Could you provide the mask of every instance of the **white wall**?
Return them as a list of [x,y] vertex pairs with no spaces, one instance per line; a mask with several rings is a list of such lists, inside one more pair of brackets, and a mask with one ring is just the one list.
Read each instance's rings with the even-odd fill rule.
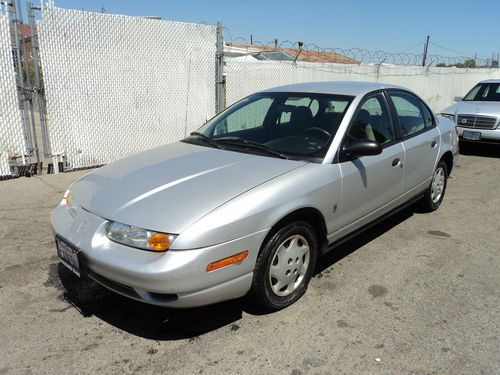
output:
[[261,90],[276,86],[294,83],[313,81],[334,80],[348,81],[353,80],[385,82],[404,86],[414,91],[426,100],[436,113],[453,103],[454,96],[463,96],[479,81],[491,78],[500,78],[500,69],[473,69],[422,67],[407,66],[326,64],[322,63],[300,63],[273,61],[251,61],[237,58],[233,59],[227,58],[226,63],[226,101],[229,105],[246,96]]

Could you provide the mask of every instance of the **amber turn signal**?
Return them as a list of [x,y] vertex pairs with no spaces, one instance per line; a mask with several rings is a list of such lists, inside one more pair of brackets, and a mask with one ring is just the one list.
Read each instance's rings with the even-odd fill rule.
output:
[[69,190],[68,189],[64,195],[63,199],[65,202],[67,208],[69,209],[71,205],[71,194]]
[[206,269],[207,272],[213,271],[220,268],[228,266],[232,264],[240,263],[248,257],[248,251],[245,251],[238,253],[226,258],[217,261],[209,264]]
[[148,243],[151,248],[156,251],[162,251],[167,250],[170,246],[172,244],[173,240],[172,236],[169,235],[164,233],[154,233],[150,235],[148,239]]

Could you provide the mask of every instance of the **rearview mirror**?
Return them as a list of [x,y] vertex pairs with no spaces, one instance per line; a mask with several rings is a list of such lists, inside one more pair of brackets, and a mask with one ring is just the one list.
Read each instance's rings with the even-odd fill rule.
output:
[[455,102],[459,102],[463,100],[463,97],[459,96],[455,96],[454,99]]
[[374,155],[378,155],[382,153],[382,148],[381,144],[375,141],[365,140],[359,140],[354,142],[345,144],[342,148],[341,154],[343,158],[351,159],[357,157]]

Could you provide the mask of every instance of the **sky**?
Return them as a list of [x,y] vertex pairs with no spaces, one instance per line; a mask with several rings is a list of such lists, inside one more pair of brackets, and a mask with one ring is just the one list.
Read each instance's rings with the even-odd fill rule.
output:
[[251,33],[254,40],[266,44],[276,38],[281,41],[313,43],[323,48],[356,48],[397,52],[422,53],[426,36],[430,35],[429,54],[438,54],[446,56],[476,56],[487,58],[500,53],[500,0],[453,1],[449,0],[343,0],[266,0],[239,1],[213,0],[141,0],[137,1],[115,0],[55,0],[56,7],[81,9],[138,16],[159,16],[164,19],[212,24],[221,21],[225,28],[224,40],[250,41]]

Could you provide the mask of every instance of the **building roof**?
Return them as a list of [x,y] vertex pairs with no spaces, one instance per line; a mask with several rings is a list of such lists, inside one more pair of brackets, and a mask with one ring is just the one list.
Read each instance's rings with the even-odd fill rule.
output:
[[[336,63],[347,64],[360,64],[360,62],[352,58],[333,52],[327,52],[318,50],[291,48],[280,48],[276,49],[271,46],[241,44],[237,44],[230,42],[225,42],[225,54],[235,57],[245,55],[251,55],[259,59],[257,56],[263,54],[270,56],[269,53],[279,53],[282,55],[275,55],[278,57],[285,55],[290,56],[292,61],[296,59],[297,61],[306,62]],[[282,58],[276,58],[275,60],[285,60]]]

